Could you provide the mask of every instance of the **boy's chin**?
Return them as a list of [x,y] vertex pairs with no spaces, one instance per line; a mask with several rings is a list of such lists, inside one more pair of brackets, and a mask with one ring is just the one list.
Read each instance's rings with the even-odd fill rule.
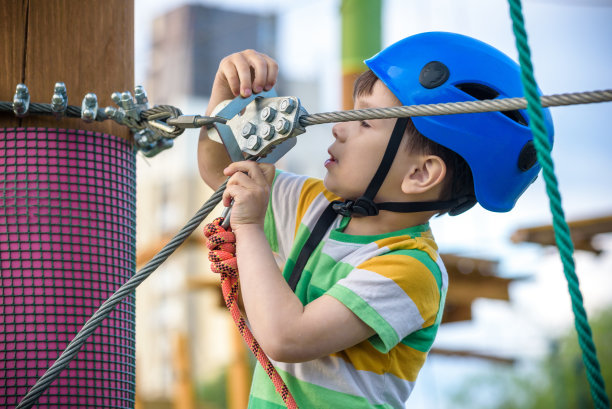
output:
[[343,200],[355,200],[357,196],[354,195],[347,192],[334,184],[333,182],[327,180],[327,176],[326,176],[323,181],[324,186],[329,192]]
[[323,183],[326,190],[327,190],[336,196],[343,198],[343,197],[337,186],[333,185],[335,184],[329,180],[329,176],[326,174],[323,180]]

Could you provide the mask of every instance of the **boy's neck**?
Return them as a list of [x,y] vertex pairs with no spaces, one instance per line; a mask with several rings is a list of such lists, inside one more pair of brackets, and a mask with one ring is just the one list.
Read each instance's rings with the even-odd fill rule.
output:
[[381,211],[378,215],[374,216],[360,217],[352,217],[343,233],[354,235],[375,235],[388,233],[399,230],[424,224],[436,213],[434,212],[402,213],[385,211]]

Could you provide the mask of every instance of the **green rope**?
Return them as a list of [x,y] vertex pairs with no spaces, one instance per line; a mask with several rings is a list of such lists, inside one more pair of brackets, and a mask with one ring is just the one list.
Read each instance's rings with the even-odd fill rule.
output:
[[527,109],[530,120],[530,127],[534,135],[534,142],[537,152],[538,160],[542,167],[547,193],[549,197],[555,235],[569,289],[577,332],[593,400],[597,409],[610,409],[610,403],[606,393],[604,383],[593,340],[591,330],[584,307],[573,256],[574,248],[571,240],[569,228],[565,219],[553,163],[551,156],[551,147],[544,124],[542,108],[533,71],[531,56],[526,33],[520,0],[509,0],[510,10],[519,58],[523,87],[528,104]]

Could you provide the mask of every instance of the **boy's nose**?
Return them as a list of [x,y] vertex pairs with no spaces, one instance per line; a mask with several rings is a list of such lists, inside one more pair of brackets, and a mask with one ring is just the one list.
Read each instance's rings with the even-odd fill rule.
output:
[[346,138],[346,123],[342,122],[341,123],[337,123],[333,126],[332,131],[333,137],[341,141],[345,140]]

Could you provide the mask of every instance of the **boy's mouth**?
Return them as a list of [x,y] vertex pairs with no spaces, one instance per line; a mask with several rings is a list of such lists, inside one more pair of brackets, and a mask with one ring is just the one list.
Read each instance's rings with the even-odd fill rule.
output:
[[337,163],[337,160],[335,156],[328,151],[330,157],[326,160],[324,165],[326,168],[331,165]]

